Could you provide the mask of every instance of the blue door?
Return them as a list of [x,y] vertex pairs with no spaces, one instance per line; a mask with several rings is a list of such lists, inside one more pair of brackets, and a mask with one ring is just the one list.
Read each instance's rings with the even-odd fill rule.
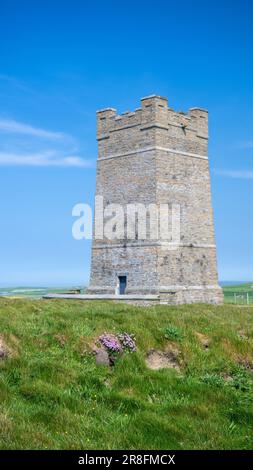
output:
[[124,295],[125,294],[126,284],[127,284],[127,280],[126,276],[119,276],[119,291],[120,295]]

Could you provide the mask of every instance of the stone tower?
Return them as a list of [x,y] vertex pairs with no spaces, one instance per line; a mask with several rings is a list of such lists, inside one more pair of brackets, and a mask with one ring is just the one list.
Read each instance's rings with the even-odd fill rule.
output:
[[[219,303],[223,300],[222,291],[218,285],[216,255],[211,196],[208,154],[208,111],[198,108],[191,108],[188,113],[176,112],[168,106],[167,99],[159,96],[149,96],[141,99],[141,108],[118,115],[115,109],[109,108],[97,112],[97,131],[98,149],[96,195],[103,198],[103,207],[95,210],[97,220],[102,217],[103,210],[110,204],[120,204],[125,210],[128,204],[143,204],[147,207],[151,204],[158,206],[167,204],[171,212],[173,205],[180,208],[180,239],[175,248],[167,250],[164,246],[159,234],[157,239],[134,237],[130,239],[125,235],[120,239],[108,239],[102,234],[93,237],[90,286],[88,292],[92,294],[124,294],[157,295],[158,301],[164,303],[189,303],[196,302]],[[150,228],[150,215],[147,209],[147,224]],[[138,227],[138,217],[135,222]]]

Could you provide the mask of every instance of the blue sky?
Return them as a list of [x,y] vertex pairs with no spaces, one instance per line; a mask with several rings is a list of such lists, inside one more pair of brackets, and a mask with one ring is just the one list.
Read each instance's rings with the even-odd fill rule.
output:
[[94,1],[2,0],[0,4],[0,202],[1,206],[0,255],[0,285],[60,285],[87,284],[90,260],[90,242],[73,240],[71,231],[73,220],[71,213],[73,205],[80,202],[93,203],[95,187],[95,162],[97,151],[95,136],[95,110],[105,107],[116,107],[120,113],[140,106],[140,97],[155,93],[168,97],[169,105],[175,109],[187,111],[189,107],[201,106],[209,109],[210,129],[210,144],[209,149],[220,280],[252,280],[253,253],[252,246],[253,122],[252,118],[253,100],[252,22],[253,8],[251,1],[193,1]]

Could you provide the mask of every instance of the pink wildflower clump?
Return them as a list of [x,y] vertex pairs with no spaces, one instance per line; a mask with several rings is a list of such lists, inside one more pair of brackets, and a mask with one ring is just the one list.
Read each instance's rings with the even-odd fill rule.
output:
[[103,335],[99,336],[98,340],[102,346],[103,346],[107,349],[109,353],[118,353],[122,352],[122,347],[120,342],[116,336],[112,334],[108,333],[104,333]]
[[118,333],[118,338],[124,350],[126,350],[130,352],[135,352],[136,350],[136,345],[134,335],[126,332],[124,332],[119,334]]

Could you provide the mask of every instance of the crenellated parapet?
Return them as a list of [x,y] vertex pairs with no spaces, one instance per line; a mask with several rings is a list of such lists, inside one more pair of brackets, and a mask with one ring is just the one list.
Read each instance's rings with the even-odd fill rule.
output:
[[176,111],[168,107],[168,99],[160,96],[153,95],[141,98],[141,107],[132,112],[128,111],[119,115],[114,107],[101,110],[97,112],[97,137],[99,148],[99,158],[108,157],[116,153],[132,152],[135,150],[139,150],[144,146],[158,146],[178,150],[182,149],[185,152],[207,155],[208,127],[208,112],[200,108],[192,108],[186,113]]

